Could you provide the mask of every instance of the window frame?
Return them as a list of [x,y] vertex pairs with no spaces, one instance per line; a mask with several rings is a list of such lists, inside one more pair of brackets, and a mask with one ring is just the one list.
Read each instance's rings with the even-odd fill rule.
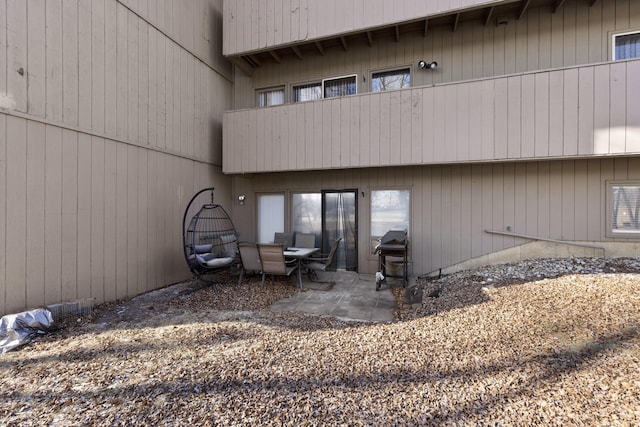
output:
[[[273,242],[273,233],[278,232],[288,232],[287,225],[289,220],[289,216],[287,210],[288,206],[287,201],[287,194],[283,191],[277,191],[275,192],[258,192],[255,194],[256,200],[255,213],[256,235],[256,242],[265,243]],[[283,227],[270,227],[271,229],[264,232],[261,227],[261,219],[262,221],[261,212],[262,204],[261,199],[264,197],[277,197],[282,203],[281,207],[282,209],[281,215],[276,215],[276,218],[281,217],[282,219],[282,224],[277,224]]]
[[377,243],[377,238],[382,236],[373,236],[374,213],[373,209],[374,193],[384,191],[404,191],[408,192],[407,221],[406,228],[408,239],[410,240],[412,225],[413,214],[412,211],[412,187],[406,187],[403,186],[399,187],[378,187],[369,189],[369,225],[368,236],[370,243],[369,257],[375,258],[374,248]]
[[315,101],[316,100],[299,101],[295,101],[294,96],[295,98],[295,90],[297,87],[314,85],[318,85],[321,91],[319,100],[323,99],[322,94],[323,96],[322,89],[322,80],[310,80],[312,81],[299,82],[290,84],[290,95],[289,99],[290,103],[295,104],[305,102]]
[[606,181],[606,210],[605,214],[606,220],[606,236],[610,238],[625,239],[636,239],[640,238],[640,228],[636,231],[621,231],[613,229],[613,210],[614,206],[613,195],[613,187],[620,186],[629,186],[638,187],[640,192],[640,180],[612,180],[610,181]]
[[[322,92],[322,99],[341,98],[339,97],[345,96],[358,95],[358,73],[353,73],[355,74],[351,74],[334,77],[322,79],[322,86],[321,84]],[[337,80],[346,79],[348,78],[353,78],[355,86],[355,93],[346,95],[331,97],[325,97],[325,83],[330,81]]]
[[[275,86],[266,87],[260,88],[256,88],[254,91],[255,95],[254,100],[257,108],[265,108],[273,106],[284,105],[286,102],[286,85],[277,85]],[[272,104],[261,106],[259,104],[259,97],[261,93],[272,92],[277,90],[282,90],[283,100],[281,104]]]
[[610,33],[610,44],[609,44],[611,52],[610,57],[612,61],[623,61],[629,59],[636,59],[640,58],[640,56],[632,58],[616,59],[616,38],[619,37],[631,35],[636,35],[634,34],[640,35],[640,28],[636,29],[632,29],[621,32],[616,32]]
[[409,75],[409,86],[405,88],[393,89],[388,90],[396,90],[407,89],[412,87],[413,79],[412,66],[410,64],[397,67],[381,69],[372,70],[369,74],[369,89],[371,93],[385,92],[386,90],[374,91],[373,84],[375,74],[389,73],[397,71],[402,71],[407,70]]

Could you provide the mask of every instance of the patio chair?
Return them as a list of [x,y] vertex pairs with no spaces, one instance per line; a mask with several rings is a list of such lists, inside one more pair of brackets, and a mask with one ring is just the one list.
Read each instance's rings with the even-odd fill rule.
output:
[[241,269],[238,284],[239,286],[241,284],[245,274],[261,274],[261,265],[257,245],[253,243],[242,242],[238,244],[241,261]]
[[312,233],[295,233],[295,242],[294,247],[299,248],[315,248],[315,235]]
[[293,243],[292,235],[289,233],[280,232],[276,232],[275,234],[274,232],[274,242],[275,244],[279,244],[285,247],[291,247]]
[[289,261],[285,261],[283,246],[279,244],[258,244],[258,251],[260,259],[262,274],[262,281],[261,286],[264,288],[266,274],[274,275],[289,276],[296,271],[298,261],[294,259]]
[[329,254],[325,257],[310,257],[305,260],[304,267],[308,274],[309,279],[313,280],[318,278],[317,271],[326,271],[333,264],[337,250],[342,238],[338,238],[337,240],[332,243],[331,248]]

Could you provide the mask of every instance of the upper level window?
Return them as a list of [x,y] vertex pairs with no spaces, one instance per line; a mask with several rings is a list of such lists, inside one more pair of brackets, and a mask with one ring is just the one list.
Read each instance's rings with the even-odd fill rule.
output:
[[275,105],[279,105],[284,104],[284,87],[275,87],[277,88],[262,89],[256,91],[257,97],[257,101],[256,103],[258,107],[263,107]]
[[322,99],[322,85],[319,81],[315,83],[312,83],[294,86],[292,91],[293,93],[293,102],[303,102],[313,100]]
[[607,235],[611,237],[636,237],[640,236],[640,181],[622,181],[620,182],[608,182],[607,193],[607,223],[608,227],[607,231]]
[[621,60],[640,57],[640,32],[633,32],[627,33],[618,34],[613,36],[613,60]]
[[336,97],[349,95],[356,94],[356,75],[351,75],[353,76],[349,76],[331,79],[326,79],[322,81],[323,88],[323,92],[324,98]]
[[404,69],[373,73],[371,80],[372,92],[376,92],[388,90],[392,90],[406,88],[411,86],[410,68],[406,68]]

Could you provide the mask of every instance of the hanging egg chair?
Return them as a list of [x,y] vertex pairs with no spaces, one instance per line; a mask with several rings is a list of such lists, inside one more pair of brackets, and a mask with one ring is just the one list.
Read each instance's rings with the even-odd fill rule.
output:
[[[185,258],[190,269],[196,278],[207,284],[215,284],[220,282],[216,279],[221,271],[227,271],[237,265],[237,233],[230,217],[222,206],[214,203],[214,187],[202,189],[194,195],[186,209],[183,220],[183,238]],[[210,192],[210,199],[205,193]]]

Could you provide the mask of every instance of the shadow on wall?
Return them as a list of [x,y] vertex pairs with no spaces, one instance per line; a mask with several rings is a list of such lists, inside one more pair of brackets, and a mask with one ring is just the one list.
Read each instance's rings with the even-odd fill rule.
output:
[[207,144],[210,149],[210,156],[207,160],[214,165],[222,167],[222,161],[223,157],[222,150],[222,133],[223,135],[222,126],[222,121],[214,117],[209,121],[211,139]]
[[232,68],[231,64],[223,55],[223,24],[222,1],[218,1],[218,9],[212,5],[206,10],[203,19],[203,32],[210,31],[212,32],[209,34],[203,34],[203,38],[208,42],[209,48],[209,54],[215,61],[218,66],[222,67],[222,72],[230,76],[232,73]]

